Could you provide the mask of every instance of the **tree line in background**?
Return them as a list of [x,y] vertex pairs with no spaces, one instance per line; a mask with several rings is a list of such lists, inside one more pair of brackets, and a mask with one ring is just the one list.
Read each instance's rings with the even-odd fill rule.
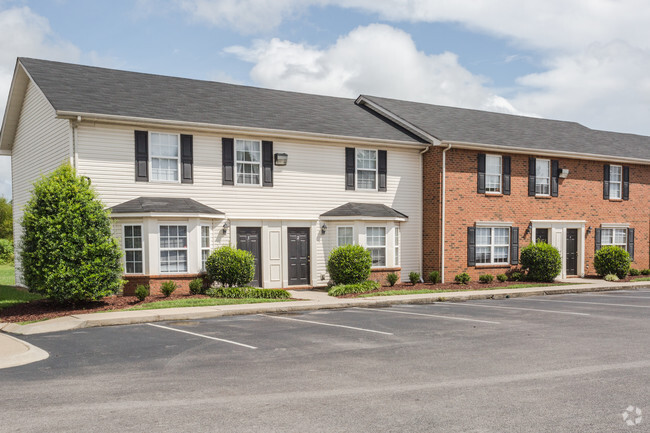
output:
[[12,205],[10,201],[3,197],[0,197],[0,264],[7,263],[13,261],[13,228]]

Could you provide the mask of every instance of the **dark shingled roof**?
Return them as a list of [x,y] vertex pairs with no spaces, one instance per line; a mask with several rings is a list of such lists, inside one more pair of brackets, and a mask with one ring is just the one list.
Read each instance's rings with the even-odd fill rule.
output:
[[409,218],[406,215],[387,206],[382,204],[358,203],[349,202],[333,209],[322,214],[321,217],[366,217],[389,218]]
[[636,158],[650,160],[650,137],[638,135],[593,130],[575,122],[561,121],[434,105],[363,95],[364,98],[380,106],[442,141],[459,142],[517,147],[534,150],[550,150],[589,154]]
[[25,58],[18,59],[56,110],[109,115],[245,127],[262,128],[363,138],[385,139],[417,143],[422,141],[367,110],[358,108],[354,99],[340,98],[266,89],[237,85],[116,70]]
[[206,214],[223,215],[223,212],[212,208],[189,198],[148,197],[140,197],[117,205],[111,208],[112,214],[129,213],[144,213],[197,214]]

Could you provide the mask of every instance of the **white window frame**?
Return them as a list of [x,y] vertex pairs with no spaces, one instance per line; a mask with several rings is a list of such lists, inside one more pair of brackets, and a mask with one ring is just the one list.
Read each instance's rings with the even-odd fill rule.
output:
[[[550,196],[551,188],[551,161],[548,159],[536,159],[535,163],[536,163],[535,189],[535,196]],[[547,169],[548,177],[542,177],[538,175],[539,171],[537,168],[537,164],[543,163],[542,162],[547,164]],[[538,192],[538,186],[547,186],[548,193]],[[539,183],[539,179],[546,179],[546,184]]]
[[[614,227],[610,226],[608,227],[601,227],[601,247],[606,246],[617,246],[622,248],[627,252],[628,244],[628,227]],[[623,231],[624,235],[624,241],[621,243],[616,241],[616,233],[617,229]],[[604,235],[605,231],[611,231],[612,235],[612,242],[608,243],[604,242],[605,237]]]
[[338,226],[337,229],[337,247],[339,247],[345,245],[349,245],[347,244],[341,244],[340,239],[341,241],[341,235],[340,233],[341,229],[350,229],[352,233],[351,236],[351,240],[350,245],[354,245],[355,244],[354,239],[354,227],[349,225],[345,226]]
[[[618,199],[618,200],[622,199],[623,177],[623,166],[619,165],[610,165],[609,182],[609,199]],[[615,169],[618,169],[619,175],[619,181],[613,181],[612,176]],[[618,192],[618,196],[614,196],[612,189],[613,185],[619,185]]]
[[[234,152],[234,171],[235,185],[249,187],[262,187],[262,178],[263,174],[262,167],[262,152],[263,154],[262,144],[261,140],[243,139],[235,139],[233,148]],[[242,161],[238,160],[237,155],[237,145],[245,142],[254,142],[258,143],[259,147],[259,162],[246,161]],[[258,183],[240,183],[238,170],[239,164],[258,165]]]
[[[181,183],[181,155],[180,138],[180,134],[176,134],[165,132],[149,131],[148,142],[148,156],[149,178],[151,182],[168,183]],[[154,156],[152,149],[153,149],[152,142],[152,134],[156,134],[174,136],[176,137],[178,152],[178,158],[162,157]],[[159,159],[165,159],[170,160],[177,159],[177,180],[164,180],[154,179],[153,172],[153,164],[152,162],[154,158]]]
[[[378,149],[370,149],[356,148],[355,151],[355,190],[374,191],[378,191]],[[375,169],[359,168],[358,165],[358,157],[359,151],[369,151],[374,153],[375,157]],[[370,172],[374,172],[375,181],[374,184],[374,188],[359,187],[359,171]]]
[[[144,229],[143,224],[134,224],[126,223],[122,225],[122,246],[125,253],[124,256],[124,267],[125,275],[144,275],[144,261],[145,257],[144,248]],[[140,251],[142,254],[142,260],[141,258],[142,266],[142,272],[129,273],[127,269],[127,251]],[[140,234],[141,242],[141,248],[126,248],[126,227],[140,227],[141,235]]]
[[[386,239],[388,232],[386,226],[366,226],[366,249],[372,253],[372,250],[377,250],[384,249],[384,264],[376,265],[372,264],[372,268],[382,268],[387,266],[387,239]],[[383,245],[369,245],[368,238],[369,240],[368,231],[371,229],[384,229],[384,235],[383,237],[384,241]]]
[[[475,248],[476,264],[477,267],[484,266],[505,265],[510,264],[510,250],[511,226],[476,226]],[[494,235],[495,229],[504,229],[508,231],[507,244],[496,244]],[[490,229],[490,244],[479,244],[478,229]],[[479,262],[479,256],[478,251],[479,247],[483,248],[488,247],[490,248],[490,262]],[[505,261],[495,262],[495,247],[506,247],[507,255]]]
[[395,255],[394,258],[394,262],[395,266],[400,266],[400,243],[401,239],[400,237],[401,235],[399,226],[395,226],[394,229],[394,251]]
[[[486,194],[502,194],[502,184],[503,164],[502,155],[494,155],[486,154],[485,175],[485,188]],[[498,158],[499,162],[499,173],[488,173],[488,158]],[[498,190],[488,190],[488,176],[498,176]]]
[[[200,236],[199,253],[200,267],[201,271],[206,271],[205,263],[203,259],[203,253],[207,251],[209,256],[212,249],[212,227],[207,224],[202,224],[198,227],[200,227]],[[204,239],[203,232],[204,227],[208,229],[208,238],[207,236],[208,244],[206,248],[203,243]],[[207,256],[206,259],[207,261]]]
[[[158,244],[159,252],[158,256],[159,262],[159,269],[161,274],[184,274],[189,273],[189,265],[190,261],[189,252],[189,242],[190,238],[187,224],[180,224],[171,222],[169,223],[158,224]],[[168,227],[172,226],[181,227],[185,227],[186,235],[186,243],[185,247],[169,247],[163,248],[161,245],[162,238],[161,233],[161,227]],[[161,253],[164,251],[183,251],[183,249],[186,253],[186,271],[162,271],[162,260]]]

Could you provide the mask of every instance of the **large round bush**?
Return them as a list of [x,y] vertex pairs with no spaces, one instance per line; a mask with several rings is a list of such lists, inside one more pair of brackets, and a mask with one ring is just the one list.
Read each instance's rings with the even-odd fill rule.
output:
[[630,268],[630,257],[628,252],[618,246],[604,246],[595,253],[594,264],[597,273],[602,276],[610,274],[614,274],[621,278],[625,278]]
[[363,282],[369,277],[372,264],[371,253],[361,246],[357,245],[346,245],[337,248],[332,251],[328,259],[327,268],[331,278],[335,285],[346,284],[355,284]]
[[245,286],[254,278],[255,272],[255,266],[254,257],[250,252],[233,248],[229,246],[224,246],[212,252],[206,261],[206,268],[208,279],[210,283],[215,282],[227,287],[234,287]]
[[118,242],[112,235],[109,214],[86,178],[78,177],[71,165],[65,165],[35,183],[31,199],[26,206],[22,222],[23,232],[20,247],[22,281],[33,291],[60,302],[73,302],[96,300],[117,292],[122,283],[121,253]]
[[538,242],[524,247],[521,252],[520,263],[523,269],[527,271],[527,278],[534,281],[547,282],[552,282],[561,272],[562,261],[559,251],[553,246],[543,242]]

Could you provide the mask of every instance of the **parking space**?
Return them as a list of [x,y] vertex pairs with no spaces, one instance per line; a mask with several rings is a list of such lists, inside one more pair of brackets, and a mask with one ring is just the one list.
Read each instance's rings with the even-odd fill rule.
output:
[[[252,430],[367,431],[618,431],[626,426],[620,422],[621,410],[632,404],[650,411],[650,358],[647,348],[650,343],[650,290],[407,305],[380,308],[355,308],[294,313],[241,316],[99,328],[27,337],[28,341],[50,352],[52,357],[40,363],[0,371],[4,391],[17,397],[6,403],[3,423],[27,423],[23,431],[35,431],[45,423],[51,431],[68,431],[98,412],[112,415],[97,422],[93,431],[141,431],[128,421],[134,416],[149,423],[152,431],[248,431]],[[575,418],[575,407],[579,402],[581,417]]]

